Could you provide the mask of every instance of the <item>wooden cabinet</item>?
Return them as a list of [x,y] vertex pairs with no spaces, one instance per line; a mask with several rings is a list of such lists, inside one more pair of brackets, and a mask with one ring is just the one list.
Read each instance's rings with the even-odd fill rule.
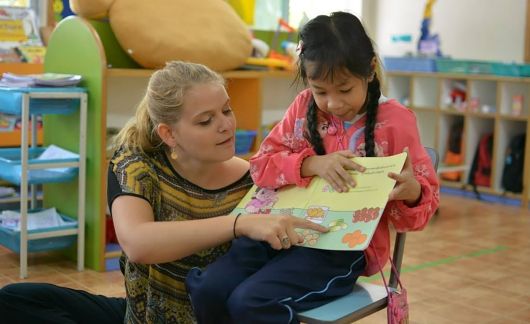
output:
[[[109,259],[118,257],[119,252],[107,250],[105,242],[105,218],[107,206],[106,195],[107,155],[107,139],[106,135],[108,127],[119,128],[134,114],[136,106],[144,94],[148,80],[153,71],[141,68],[126,55],[117,42],[107,22],[90,21],[77,17],[69,17],[58,24],[49,41],[45,62],[45,71],[50,72],[79,74],[83,76],[82,86],[88,89],[87,177],[86,196],[86,266],[98,270],[104,270]],[[258,135],[250,154],[256,150],[261,139],[262,109],[270,103],[273,97],[283,96],[277,93],[264,91],[264,84],[272,82],[289,85],[293,77],[293,73],[278,71],[274,72],[252,71],[230,71],[223,74],[227,81],[227,88],[238,123],[238,128],[256,130]],[[63,127],[54,121],[45,120],[47,128],[45,139],[59,135]],[[280,105],[285,109],[295,95],[294,87]],[[75,191],[75,188],[57,188],[58,191]],[[52,134],[47,134],[51,122]]]
[[[385,92],[389,97],[397,99],[412,109],[416,114],[423,144],[437,149],[443,162],[447,148],[448,138],[452,125],[458,121],[464,122],[463,138],[464,164],[470,167],[481,136],[487,133],[493,133],[491,184],[489,187],[478,187],[479,192],[501,195],[505,194],[501,181],[506,151],[512,137],[518,134],[528,133],[530,112],[529,106],[530,92],[530,78],[521,78],[480,75],[430,73],[388,72]],[[528,187],[530,174],[530,164],[526,163],[523,174],[523,192],[519,194],[507,194],[508,197],[518,199],[521,205],[526,208],[530,199]],[[469,168],[467,168],[458,182],[442,181],[443,186],[462,188],[467,183]],[[530,144],[526,140],[525,161],[530,158],[529,148]]]

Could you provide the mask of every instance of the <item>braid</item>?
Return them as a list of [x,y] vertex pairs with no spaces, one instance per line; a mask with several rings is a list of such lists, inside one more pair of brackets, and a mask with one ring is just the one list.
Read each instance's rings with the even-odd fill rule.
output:
[[379,103],[379,99],[381,95],[380,83],[375,72],[374,73],[374,78],[368,85],[367,111],[367,115],[364,136],[365,134],[365,148],[366,156],[375,156],[375,137],[374,133],[377,116],[377,111]]
[[306,117],[307,120],[308,134],[307,138],[313,147],[313,148],[318,155],[323,155],[326,153],[323,144],[322,139],[318,130],[318,108],[314,99],[312,99],[308,105],[308,109]]

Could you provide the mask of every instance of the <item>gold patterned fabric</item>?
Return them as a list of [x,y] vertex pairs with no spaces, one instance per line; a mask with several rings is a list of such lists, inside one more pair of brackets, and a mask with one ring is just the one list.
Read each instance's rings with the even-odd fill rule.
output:
[[[110,162],[109,183],[109,193],[110,201],[119,195],[133,195],[146,199],[151,205],[154,211],[155,221],[173,221],[202,219],[224,215],[231,212],[252,186],[252,180],[248,172],[239,180],[224,188],[216,190],[206,190],[191,183],[177,174],[162,151],[146,154],[141,154],[120,149],[114,155]],[[194,317],[184,284],[185,276],[192,267],[204,267],[226,252],[230,244],[226,244],[213,248],[207,249],[177,261],[161,264],[146,265],[130,262],[124,253],[119,261],[125,279],[127,299],[126,323],[194,323]]]

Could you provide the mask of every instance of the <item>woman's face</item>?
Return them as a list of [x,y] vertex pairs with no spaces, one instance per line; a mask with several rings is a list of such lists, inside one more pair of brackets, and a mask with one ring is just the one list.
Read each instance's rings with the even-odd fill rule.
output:
[[[343,72],[334,73],[333,78],[319,79],[314,79],[308,78],[308,84],[317,105],[320,110],[333,115],[342,120],[347,121],[354,119],[356,115],[365,111],[364,104],[366,99],[368,83],[367,80],[354,76],[348,71],[341,71]],[[315,68],[315,63],[309,61],[304,63],[308,75],[312,75]]]
[[225,89],[222,85],[214,82],[196,85],[187,90],[184,96],[184,102],[180,119],[176,124],[174,130],[174,134],[177,141],[178,155],[179,159],[192,159],[207,162],[226,161],[235,155],[235,137],[236,121],[229,103],[229,98]]

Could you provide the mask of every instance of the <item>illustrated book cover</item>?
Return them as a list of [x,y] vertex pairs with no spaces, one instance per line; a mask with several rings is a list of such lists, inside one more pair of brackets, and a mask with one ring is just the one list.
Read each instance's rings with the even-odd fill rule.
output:
[[306,247],[333,250],[363,250],[367,248],[374,233],[387,203],[389,195],[395,184],[395,180],[388,177],[388,172],[400,173],[404,165],[407,153],[401,153],[396,155],[384,157],[358,157],[352,158],[355,162],[365,167],[365,172],[349,171],[356,183],[355,188],[350,188],[348,192],[337,193],[330,184],[320,177],[314,177],[308,187],[302,188],[291,185],[275,190],[266,189],[253,186],[247,194],[232,212],[232,214],[256,214],[291,215],[309,220],[329,228],[329,232],[321,233],[310,230],[298,230],[304,236],[304,242],[300,245]]

